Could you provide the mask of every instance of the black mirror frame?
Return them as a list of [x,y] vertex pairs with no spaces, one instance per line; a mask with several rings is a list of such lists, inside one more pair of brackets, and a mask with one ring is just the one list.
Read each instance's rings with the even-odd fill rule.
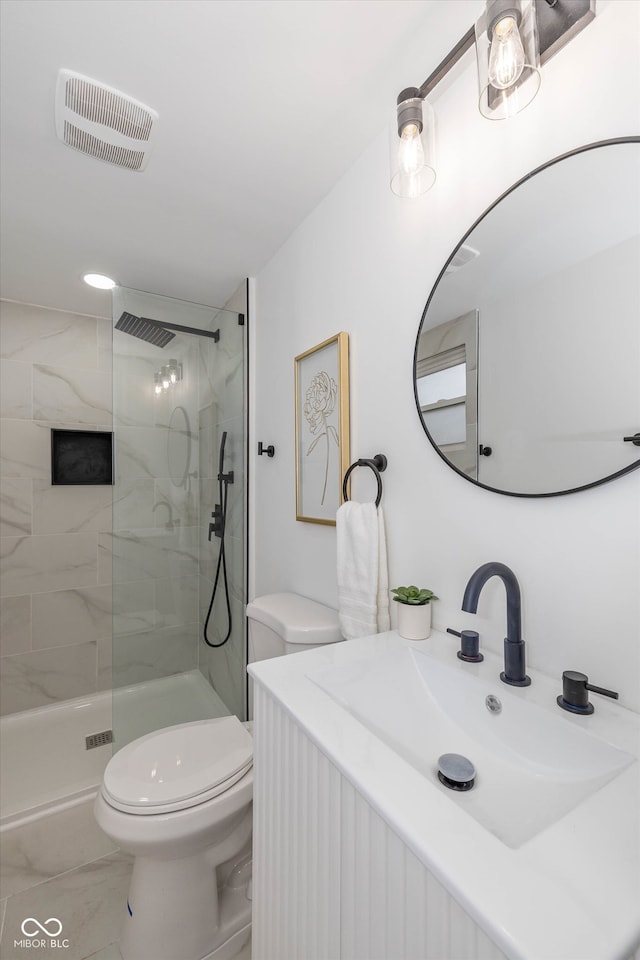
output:
[[414,397],[420,422],[429,441],[440,457],[448,467],[465,480],[485,490],[507,496],[531,499],[536,499],[567,495],[598,486],[623,476],[640,467],[640,459],[629,465],[607,476],[580,486],[557,491],[538,493],[529,493],[509,491],[488,485],[467,475],[452,464],[432,438],[422,417],[417,388],[416,371],[420,338],[424,321],[433,298],[440,282],[456,253],[477,226],[499,203],[520,186],[544,170],[572,156],[605,146],[630,143],[640,143],[640,136],[631,136],[608,139],[591,143],[564,153],[539,166],[521,178],[498,197],[476,220],[456,245],[445,263],[434,284],[428,299],[419,324],[413,358],[413,375]]

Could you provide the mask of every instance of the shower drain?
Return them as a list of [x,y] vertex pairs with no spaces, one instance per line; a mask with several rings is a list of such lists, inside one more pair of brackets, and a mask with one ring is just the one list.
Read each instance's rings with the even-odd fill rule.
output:
[[110,729],[101,732],[92,734],[85,737],[86,750],[95,748],[104,745],[113,743],[113,731]]

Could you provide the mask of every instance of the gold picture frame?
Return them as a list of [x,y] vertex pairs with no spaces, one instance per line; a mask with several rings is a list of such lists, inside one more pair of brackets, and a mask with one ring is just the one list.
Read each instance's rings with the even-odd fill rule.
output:
[[348,333],[342,332],[295,357],[295,418],[296,520],[335,526],[336,511],[343,501],[342,491],[343,477],[349,465],[349,410]]

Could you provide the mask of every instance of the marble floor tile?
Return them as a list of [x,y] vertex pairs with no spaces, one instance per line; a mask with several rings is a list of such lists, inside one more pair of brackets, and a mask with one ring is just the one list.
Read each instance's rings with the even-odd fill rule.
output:
[[[87,960],[122,960],[122,955],[116,942],[106,947],[91,955]],[[244,958],[237,957],[237,960],[244,960]],[[250,953],[247,959],[250,960]]]
[[9,897],[83,865],[116,852],[118,848],[98,827],[93,814],[93,799],[29,823],[4,831],[0,837],[0,897]]
[[234,956],[233,960],[251,960],[251,955],[252,943],[251,937],[238,954]]
[[39,960],[51,960],[64,954],[65,960],[85,960],[114,942],[123,918],[131,869],[131,859],[118,853],[78,868],[16,895],[8,900],[0,953],[3,960],[19,960],[29,951],[14,947],[14,941],[20,941],[24,936],[20,928],[25,918],[33,918],[43,924],[54,917],[63,925],[58,939],[67,938],[70,944],[62,950],[58,947],[51,948],[47,939],[44,947],[38,949]]

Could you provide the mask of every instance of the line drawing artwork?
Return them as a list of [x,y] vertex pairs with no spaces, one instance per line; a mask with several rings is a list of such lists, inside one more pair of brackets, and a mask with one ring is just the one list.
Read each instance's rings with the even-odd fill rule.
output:
[[324,504],[328,482],[331,441],[339,448],[339,435],[335,426],[328,422],[335,409],[337,394],[337,383],[326,371],[320,371],[314,375],[306,392],[303,411],[310,432],[314,438],[311,442],[306,452],[306,456],[310,455],[322,439],[326,440],[325,472],[320,505]]
[[336,526],[336,513],[342,501],[342,479],[348,465],[349,447],[349,430],[348,333],[341,332],[296,356],[294,362],[296,520]]

